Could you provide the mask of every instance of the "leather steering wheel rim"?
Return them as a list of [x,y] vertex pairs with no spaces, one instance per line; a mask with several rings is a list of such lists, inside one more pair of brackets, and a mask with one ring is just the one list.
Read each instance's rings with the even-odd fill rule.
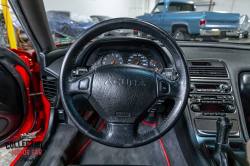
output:
[[[168,132],[175,124],[184,110],[187,101],[189,90],[189,78],[188,71],[183,52],[172,37],[168,33],[156,26],[147,22],[141,20],[129,18],[119,18],[105,21],[93,26],[80,35],[71,46],[65,56],[61,69],[59,83],[59,87],[62,103],[67,114],[72,120],[79,131],[96,141],[103,144],[114,147],[133,147],[145,145],[158,139]],[[169,80],[149,69],[142,67],[138,67],[131,65],[117,65],[113,66],[109,65],[102,66],[78,78],[72,78],[71,73],[77,57],[82,50],[92,39],[101,34],[116,29],[135,29],[151,35],[165,46],[172,55],[176,69],[178,73],[178,79],[174,81]],[[166,119],[159,125],[146,133],[140,134],[137,133],[138,125],[142,118],[149,113],[144,109],[149,109],[149,105],[155,104],[153,100],[161,99],[162,97],[174,99],[175,103],[173,108]],[[81,117],[76,109],[72,100],[72,95],[81,94],[90,101],[101,117],[107,121],[107,132],[105,133],[99,131],[91,126]],[[145,95],[145,101],[135,103],[132,99],[127,100],[130,94],[134,100],[140,93],[134,93],[137,90]],[[117,105],[122,103],[128,101],[132,103],[127,105],[130,112],[126,110],[122,112],[115,111],[121,109]],[[163,94],[159,89],[161,83],[169,85],[169,91]],[[108,100],[113,104],[106,104],[107,99],[102,98],[101,92],[107,95],[105,97],[111,99],[114,95],[115,101]],[[133,104],[139,108],[143,108],[144,110],[140,111],[131,109]],[[119,83],[115,82],[117,76],[121,80],[121,76],[124,78]],[[119,94],[120,88],[122,92],[126,92],[124,97]],[[121,97],[123,101],[117,100],[117,95]],[[126,76],[126,84],[123,80]],[[109,95],[109,89],[112,89]],[[81,84],[84,85],[82,90]],[[136,75],[137,80],[134,80]]]

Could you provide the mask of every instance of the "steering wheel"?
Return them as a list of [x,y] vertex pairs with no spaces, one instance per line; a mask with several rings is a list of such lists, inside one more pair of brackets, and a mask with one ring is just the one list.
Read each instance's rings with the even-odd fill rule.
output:
[[[103,144],[114,147],[133,147],[145,145],[158,139],[168,132],[175,124],[184,110],[187,101],[189,89],[189,76],[184,56],[180,48],[174,40],[168,33],[154,25],[137,19],[127,18],[120,18],[102,22],[93,26],[80,35],[75,41],[69,49],[65,57],[61,68],[59,86],[62,103],[67,114],[72,120],[79,131],[96,141]],[[173,57],[175,66],[178,73],[178,79],[174,81],[170,80],[151,69],[133,65],[107,65],[101,66],[79,77],[73,77],[71,73],[74,66],[75,60],[79,53],[92,39],[101,34],[116,29],[134,29],[149,34],[164,45],[169,51]],[[167,118],[155,128],[143,134],[138,134],[138,127],[140,122],[149,114],[149,110],[156,104],[166,99],[173,99],[175,103]],[[83,95],[90,103],[102,118],[106,121],[107,129],[105,133],[97,130],[88,124],[79,114],[75,107],[72,99],[74,95],[79,95]],[[83,55],[86,59],[87,55]]]

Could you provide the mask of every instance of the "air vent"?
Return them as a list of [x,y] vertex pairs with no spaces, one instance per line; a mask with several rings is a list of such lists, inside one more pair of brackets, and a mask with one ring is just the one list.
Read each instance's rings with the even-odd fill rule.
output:
[[43,86],[44,94],[50,103],[54,103],[56,101],[57,93],[57,79],[54,77],[46,76],[42,76],[42,80]]
[[189,67],[190,78],[191,77],[228,77],[227,71],[226,71],[225,67]]
[[235,150],[239,150],[242,146],[242,143],[234,142],[230,142],[230,147]]

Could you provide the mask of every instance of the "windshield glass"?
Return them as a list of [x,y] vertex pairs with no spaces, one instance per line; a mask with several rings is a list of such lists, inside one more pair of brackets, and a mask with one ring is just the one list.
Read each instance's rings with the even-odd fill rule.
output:
[[[231,42],[229,43],[250,43],[249,37],[250,25],[250,21],[248,16],[250,13],[248,6],[250,6],[250,2],[234,1],[217,0],[205,1],[193,0],[195,1],[175,0],[168,0],[164,1],[154,0],[104,0],[77,0],[73,1],[61,0],[44,0],[44,4],[47,15],[49,26],[56,44],[61,43],[62,40],[73,41],[78,36],[92,26],[103,21],[115,18],[126,17],[137,18],[154,24],[169,33],[175,40],[196,41]],[[101,35],[98,37],[119,36],[132,36],[150,38],[150,35],[145,34],[136,30],[115,30]]]

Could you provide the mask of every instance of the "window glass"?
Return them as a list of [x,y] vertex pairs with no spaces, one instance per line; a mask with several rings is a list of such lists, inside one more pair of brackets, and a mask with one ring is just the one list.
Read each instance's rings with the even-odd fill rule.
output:
[[164,4],[158,4],[153,11],[153,13],[162,13],[162,12],[164,8]]
[[168,11],[194,11],[194,9],[193,4],[183,3],[172,2],[169,4]]

